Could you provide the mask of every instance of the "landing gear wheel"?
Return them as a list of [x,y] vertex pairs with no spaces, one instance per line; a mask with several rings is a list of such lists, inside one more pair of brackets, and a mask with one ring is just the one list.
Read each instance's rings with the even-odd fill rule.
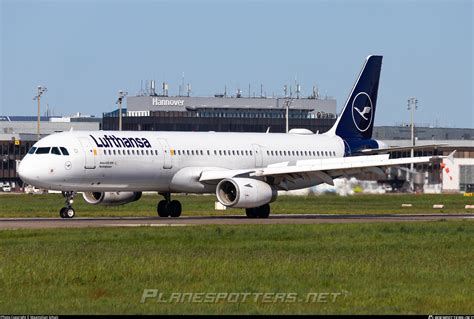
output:
[[248,208],[246,209],[246,213],[247,217],[252,218],[268,218],[270,214],[270,205],[268,204],[266,204],[261,206],[253,208]]
[[159,202],[157,208],[157,212],[160,218],[161,217],[169,217],[169,213],[167,201],[163,200]]
[[68,218],[73,218],[75,215],[75,211],[71,206],[70,208],[66,208],[64,212],[64,213],[67,219]]
[[246,214],[248,218],[257,218],[257,208],[246,208]]
[[264,204],[266,205],[261,206],[256,209],[257,211],[257,217],[260,218],[268,218],[270,213],[270,205],[268,204]]
[[162,195],[165,199],[160,201],[157,206],[157,212],[160,217],[178,217],[180,216],[182,211],[182,207],[180,202],[176,200],[171,201],[171,194],[169,193],[161,193],[160,191],[159,195]]
[[181,214],[182,207],[180,202],[176,200],[174,200],[170,202],[167,207],[170,217],[179,217]]
[[62,207],[60,211],[60,216],[63,218],[73,218],[75,215],[75,210],[71,207]]

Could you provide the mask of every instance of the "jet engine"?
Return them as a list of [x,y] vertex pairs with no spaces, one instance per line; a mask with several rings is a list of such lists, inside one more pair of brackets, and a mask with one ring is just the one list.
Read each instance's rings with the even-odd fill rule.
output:
[[142,192],[84,192],[83,197],[86,202],[90,204],[97,205],[121,205],[129,203],[137,200],[141,198]]
[[216,188],[216,194],[218,199],[221,204],[228,207],[243,208],[252,208],[261,206],[274,201],[277,197],[277,189],[264,182],[259,180],[248,178],[228,178],[221,181]]

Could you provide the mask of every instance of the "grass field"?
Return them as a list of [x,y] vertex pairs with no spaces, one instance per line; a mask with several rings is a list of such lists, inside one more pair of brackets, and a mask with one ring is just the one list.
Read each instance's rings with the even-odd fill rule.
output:
[[[472,209],[465,209],[465,204],[474,204],[474,197],[464,197],[460,194],[446,195],[448,194],[436,195],[395,194],[393,195],[361,195],[342,197],[333,195],[313,196],[281,196],[272,205],[272,214],[289,213],[348,214],[413,213],[459,213],[474,212]],[[64,206],[64,200],[61,194],[29,195],[23,194],[19,195],[11,194],[6,195],[2,194],[0,198],[0,217],[58,217],[60,208]],[[139,201],[120,206],[107,206],[90,205],[84,202],[81,194],[75,198],[74,208],[78,217],[105,216],[156,216],[156,203],[163,198],[157,195],[144,195]],[[224,211],[214,211],[215,196],[208,196],[180,195],[172,197],[181,201],[183,206],[183,216],[202,215],[245,214],[244,210],[236,209],[231,209]],[[443,204],[445,208],[441,209],[433,209],[433,204]],[[400,207],[404,203],[411,203],[413,207],[405,208]]]
[[[191,314],[432,314],[473,313],[474,309],[473,249],[474,241],[474,223],[469,221],[420,223],[303,225],[203,226],[184,227],[30,230],[14,230],[0,231],[0,313],[40,314]],[[243,302],[195,302],[171,302],[169,298],[172,293],[233,293],[295,294],[299,297],[296,302],[282,302],[289,299],[258,299],[250,298]],[[298,299],[307,297],[309,293],[341,294],[335,299],[325,297],[326,302],[303,302]],[[144,289],[157,289],[167,302],[159,303],[153,298],[141,303]]]

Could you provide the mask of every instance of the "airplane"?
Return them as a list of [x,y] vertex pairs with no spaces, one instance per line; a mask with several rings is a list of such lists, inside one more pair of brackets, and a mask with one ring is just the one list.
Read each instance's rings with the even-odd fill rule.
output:
[[372,135],[382,61],[382,56],[372,55],[367,57],[340,115],[331,129],[323,134],[314,134],[306,129],[293,129],[286,133],[174,132],[118,131],[73,131],[56,133],[43,138],[37,142],[19,164],[18,174],[24,182],[40,188],[62,191],[65,198],[65,206],[59,210],[61,218],[71,218],[76,215],[72,204],[77,193],[82,192],[84,200],[89,204],[120,205],[139,200],[143,191],[156,191],[165,198],[157,203],[157,214],[161,217],[180,217],[182,210],[181,202],[171,199],[171,193],[215,193],[219,202],[228,208],[244,208],[249,218],[268,218],[270,213],[270,203],[276,200],[279,190],[294,190],[313,186],[323,183],[333,184],[333,179],[365,172],[384,173],[379,167],[417,163],[426,163],[440,160],[444,156],[432,156],[390,159],[388,154],[362,155],[363,150],[388,149],[383,142],[372,139]]

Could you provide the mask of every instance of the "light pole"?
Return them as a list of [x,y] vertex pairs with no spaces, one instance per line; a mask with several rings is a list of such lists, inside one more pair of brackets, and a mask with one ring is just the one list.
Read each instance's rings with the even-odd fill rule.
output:
[[289,109],[292,102],[292,99],[290,98],[286,98],[285,102],[286,110],[286,133],[290,132],[289,131]]
[[40,101],[41,95],[47,91],[47,88],[40,85],[38,85],[37,88],[37,94],[33,99],[33,100],[37,100],[37,114],[38,112],[37,119],[37,135],[38,141],[40,138]]
[[284,102],[286,109],[285,119],[286,129],[286,133],[290,132],[289,131],[289,110],[290,106],[293,101],[293,98],[291,92],[291,87],[290,90],[290,94],[288,97],[288,86],[286,85],[284,85],[285,103]]
[[[407,109],[412,111],[411,112],[411,142],[412,146],[411,151],[411,158],[415,157],[414,156],[415,139],[414,132],[414,111],[419,108],[418,107],[418,101],[419,100],[414,97],[412,97],[407,100]],[[410,163],[410,170],[412,174],[411,182],[412,188],[413,190],[413,177],[414,163]]]
[[125,96],[127,96],[128,92],[125,92],[121,90],[120,89],[118,99],[116,103],[119,105],[119,112],[118,116],[119,120],[119,131],[123,130],[122,129],[122,101]]

